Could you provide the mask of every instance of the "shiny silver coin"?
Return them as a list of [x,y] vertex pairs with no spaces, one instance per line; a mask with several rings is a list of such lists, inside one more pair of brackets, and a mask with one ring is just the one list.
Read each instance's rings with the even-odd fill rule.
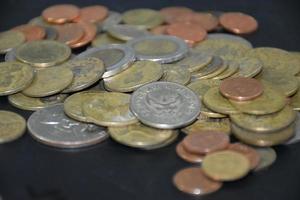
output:
[[177,61],[181,59],[188,53],[188,49],[189,49],[185,41],[179,38],[172,36],[167,36],[162,35],[158,36],[146,36],[131,40],[127,43],[128,45],[132,47],[136,55],[136,59],[139,60],[148,60],[155,61],[161,63],[169,63]]
[[108,16],[103,22],[100,26],[101,26],[102,31],[107,31],[107,29],[111,26],[116,25],[120,23],[121,23],[122,19],[122,15],[120,13],[113,11],[109,11],[109,15]]
[[149,32],[145,30],[139,29],[135,26],[131,25],[116,25],[108,27],[107,32],[113,37],[121,40],[126,41],[141,37],[150,35],[150,33]]
[[213,34],[208,34],[207,39],[221,39],[228,40],[241,43],[251,48],[253,48],[253,45],[247,40],[239,36],[223,33],[211,33]]
[[130,107],[131,110],[138,119],[143,123],[150,126],[157,128],[166,129],[170,129],[179,128],[187,125],[191,123],[196,119],[200,112],[201,102],[200,104],[199,98],[193,91],[182,85],[176,83],[168,82],[164,82],[156,82],[145,85],[136,90],[131,96]]
[[73,148],[84,147],[92,145],[99,143],[109,137],[104,127],[94,125],[86,123],[79,122],[71,119],[64,114],[63,105],[61,104],[38,110],[29,117],[27,124],[29,130],[34,139],[38,141],[47,145],[56,147],[65,148]]
[[294,144],[300,142],[300,114],[298,111],[297,113],[297,117],[295,123],[296,124],[295,131],[295,135],[284,144],[286,145]]
[[133,49],[125,45],[113,44],[109,45],[106,45],[99,48],[91,48],[82,53],[78,54],[75,59],[80,59],[90,57],[94,57],[99,59],[103,61],[106,70],[102,77],[107,78],[117,74],[122,71],[129,67],[135,60],[135,55]]

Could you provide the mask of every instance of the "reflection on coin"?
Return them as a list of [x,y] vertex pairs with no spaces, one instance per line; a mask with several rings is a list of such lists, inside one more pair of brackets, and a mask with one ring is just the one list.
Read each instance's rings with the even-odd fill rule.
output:
[[243,44],[251,48],[252,48],[252,44],[247,40],[242,37],[234,35],[223,33],[210,33],[212,34],[208,34],[207,39],[213,40],[214,39],[219,40],[217,39],[227,40],[235,42],[238,42]]
[[193,163],[201,163],[205,155],[203,154],[197,154],[189,152],[185,149],[182,143],[183,142],[181,142],[177,144],[176,149],[176,153],[179,157],[188,162]]
[[1,63],[0,64],[0,96],[12,94],[16,93],[22,90],[30,85],[33,80],[34,76],[34,71],[31,66],[22,63],[16,62],[3,62]]
[[25,36],[23,33],[16,31],[6,31],[1,33],[0,34],[0,54],[3,54],[7,52],[20,45],[24,42],[25,42]]
[[230,62],[234,63],[239,66],[239,70],[238,71],[233,77],[254,77],[262,71],[263,65],[263,64],[259,59],[255,58],[248,57],[244,57],[242,58],[237,58],[236,61],[232,61]]
[[3,143],[9,142],[15,140],[20,137],[25,133],[26,129],[26,123],[25,119],[21,116],[15,113],[8,111],[0,110],[0,130],[1,128],[0,137],[0,144]]
[[276,161],[277,155],[274,149],[269,147],[267,148],[255,148],[255,150],[259,153],[260,157],[261,158],[259,163],[257,167],[256,167],[254,171],[259,171],[265,169],[269,167]]
[[176,64],[164,64],[162,65],[164,73],[162,79],[161,77],[161,81],[165,81],[178,83],[184,85],[188,84],[189,83],[191,78],[191,74],[188,69],[180,65]]
[[119,24],[122,20],[122,15],[120,13],[113,11],[109,11],[108,16],[103,22],[102,25],[101,23],[102,29],[103,31],[107,31],[108,27]]
[[198,96],[189,89],[179,84],[170,82],[155,82],[143,86],[136,90],[133,94],[131,98],[130,107],[131,110],[139,120],[145,124],[153,127],[165,129],[169,129],[178,128],[189,124],[196,119],[200,112],[200,104]]
[[190,72],[194,72],[200,70],[205,67],[210,63],[212,62],[213,58],[213,56],[204,53],[192,51],[189,51],[187,55],[181,60],[176,64],[187,67]]
[[110,26],[107,30],[108,33],[113,37],[120,40],[126,41],[141,37],[145,36],[150,35],[149,32],[146,31],[138,28],[132,25],[125,25],[121,24],[123,25],[118,25]]
[[220,85],[221,81],[219,80],[203,79],[199,80],[197,80],[189,84],[187,87],[194,91],[199,97],[201,99],[210,88],[214,87],[218,87]]
[[101,142],[108,137],[104,127],[94,125],[75,121],[67,117],[64,113],[62,104],[58,105],[55,105],[47,108],[41,109],[33,113],[28,120],[28,128],[33,138],[42,143],[48,145],[56,147],[65,148],[73,148],[84,147],[96,144]]
[[101,47],[105,45],[114,44],[119,44],[124,43],[124,42],[113,37],[112,37],[106,33],[102,33],[104,34],[97,35],[95,39],[92,42],[92,46],[95,47]]

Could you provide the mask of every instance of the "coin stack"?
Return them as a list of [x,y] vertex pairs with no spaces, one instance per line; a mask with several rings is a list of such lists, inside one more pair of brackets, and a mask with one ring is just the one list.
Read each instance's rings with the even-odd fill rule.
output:
[[[121,14],[100,5],[79,8],[74,5],[64,4],[49,7],[27,24],[19,26],[0,34],[0,53],[5,54],[5,62],[0,63],[0,96],[7,96],[10,104],[20,109],[34,111],[27,121],[27,127],[31,136],[40,143],[59,148],[74,148],[85,147],[103,142],[109,137],[117,143],[142,150],[151,150],[161,148],[174,143],[182,132],[187,135],[176,147],[177,155],[184,160],[199,165],[179,171],[173,178],[174,185],[183,192],[195,195],[201,195],[214,192],[221,188],[223,182],[236,180],[246,176],[250,172],[268,168],[276,159],[276,153],[270,146],[300,142],[300,131],[294,129],[300,125],[300,119],[294,110],[300,110],[299,76],[300,72],[300,54],[270,47],[253,48],[252,44],[242,37],[220,32],[225,31],[237,34],[246,34],[254,32],[258,27],[257,21],[249,15],[238,12],[225,13],[209,11],[199,12],[183,7],[168,7],[158,11],[150,9],[136,9],[127,11]],[[18,114],[7,111],[0,111],[0,143],[12,141],[22,136],[26,129],[26,120]],[[231,133],[240,142],[230,143]]]

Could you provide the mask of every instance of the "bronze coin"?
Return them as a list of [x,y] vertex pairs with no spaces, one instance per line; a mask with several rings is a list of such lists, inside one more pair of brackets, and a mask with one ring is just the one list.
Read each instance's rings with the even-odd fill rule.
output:
[[83,27],[76,23],[70,23],[68,24],[61,25],[54,27],[56,28],[58,32],[58,36],[57,41],[64,43],[68,45],[71,45],[76,43],[84,36],[84,32]]
[[182,7],[178,6],[179,7],[167,7],[160,10],[160,13],[164,16],[165,22],[169,23],[173,23],[176,19],[181,17],[183,15],[187,13],[190,13],[194,11],[192,10],[191,9],[186,7]]
[[197,154],[191,153],[186,150],[185,149],[182,143],[183,142],[181,142],[177,144],[176,148],[176,152],[179,157],[188,162],[195,163],[201,163],[205,155],[201,154]]
[[229,150],[235,151],[244,155],[248,158],[250,163],[251,169],[253,169],[257,167],[260,161],[260,156],[258,152],[253,148],[247,145],[240,143],[233,143],[234,144],[230,144],[228,147]]
[[176,187],[179,190],[185,193],[191,194],[194,195],[203,195],[207,194],[212,193],[218,190],[222,187],[222,183],[217,181],[212,180],[205,175],[200,167],[189,167],[191,168],[186,168],[181,170],[174,175],[173,179],[173,183]]
[[243,13],[237,12],[231,12],[229,13],[225,13],[220,16],[220,24],[227,30],[236,34],[244,34],[251,33],[257,30],[258,26],[258,24],[256,20],[251,16]]
[[183,141],[182,142],[184,148],[189,152],[199,154],[205,154],[224,149],[229,145],[229,135],[221,132],[213,131],[203,131],[203,133],[191,134],[185,137]]
[[80,27],[81,26],[84,31],[84,33],[83,37],[76,42],[77,43],[70,44],[71,49],[72,48],[76,48],[84,46],[92,41],[95,37],[97,33],[97,29],[96,25],[93,24],[88,22],[82,21],[81,21],[77,23]]
[[241,101],[245,101],[249,100],[254,99],[259,96],[263,93],[263,85],[257,80],[253,78],[240,77],[236,77],[234,78],[230,78],[225,80],[221,82],[220,87],[220,93],[224,96],[231,99]]
[[21,32],[25,35],[26,41],[31,41],[40,40],[44,38],[46,34],[46,33],[45,29],[39,26],[35,25],[25,24],[26,25],[21,25],[13,28],[12,30],[16,30]]
[[80,9],[80,14],[74,21],[76,22],[83,21],[91,23],[95,23],[99,22],[103,20],[107,17],[108,13],[108,11],[107,7],[100,5],[93,5],[95,6],[91,6],[85,7]]
[[166,34],[166,30],[168,26],[169,25],[160,25],[156,27],[151,29],[150,32],[155,35],[162,35]]
[[72,21],[78,17],[80,13],[78,7],[70,4],[59,4],[61,5],[56,5],[49,7],[42,12],[42,17],[48,22],[52,23],[61,24]]

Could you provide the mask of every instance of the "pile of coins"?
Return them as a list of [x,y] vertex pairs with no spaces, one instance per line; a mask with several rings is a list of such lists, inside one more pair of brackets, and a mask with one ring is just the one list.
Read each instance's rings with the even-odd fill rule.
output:
[[[270,146],[300,142],[300,119],[296,111],[300,109],[299,75],[300,71],[300,54],[270,47],[253,48],[252,44],[242,37],[220,32],[225,31],[237,34],[253,33],[259,26],[254,18],[246,14],[235,12],[226,13],[209,11],[205,12],[197,12],[185,7],[168,7],[157,11],[149,9],[136,9],[127,11],[122,14],[112,11],[101,5],[79,8],[73,5],[64,4],[52,6],[44,10],[39,17],[33,19],[27,24],[19,26],[0,34],[0,53],[5,54],[5,62],[0,63],[0,96],[7,96],[11,105],[23,110],[36,111],[28,118],[27,127],[31,136],[39,142],[58,148],[78,148],[97,144],[109,138],[123,145],[143,150],[151,150],[161,148],[174,143],[181,132],[187,135],[176,147],[176,152],[179,158],[198,165],[178,171],[173,178],[174,185],[183,192],[195,195],[202,195],[214,192],[222,187],[222,182],[233,181],[245,177],[248,173],[265,169],[276,161],[276,153]],[[26,120],[18,114],[7,111],[0,111],[0,143],[12,141],[22,136],[26,129]],[[72,48],[87,47],[78,54],[72,54]]]

